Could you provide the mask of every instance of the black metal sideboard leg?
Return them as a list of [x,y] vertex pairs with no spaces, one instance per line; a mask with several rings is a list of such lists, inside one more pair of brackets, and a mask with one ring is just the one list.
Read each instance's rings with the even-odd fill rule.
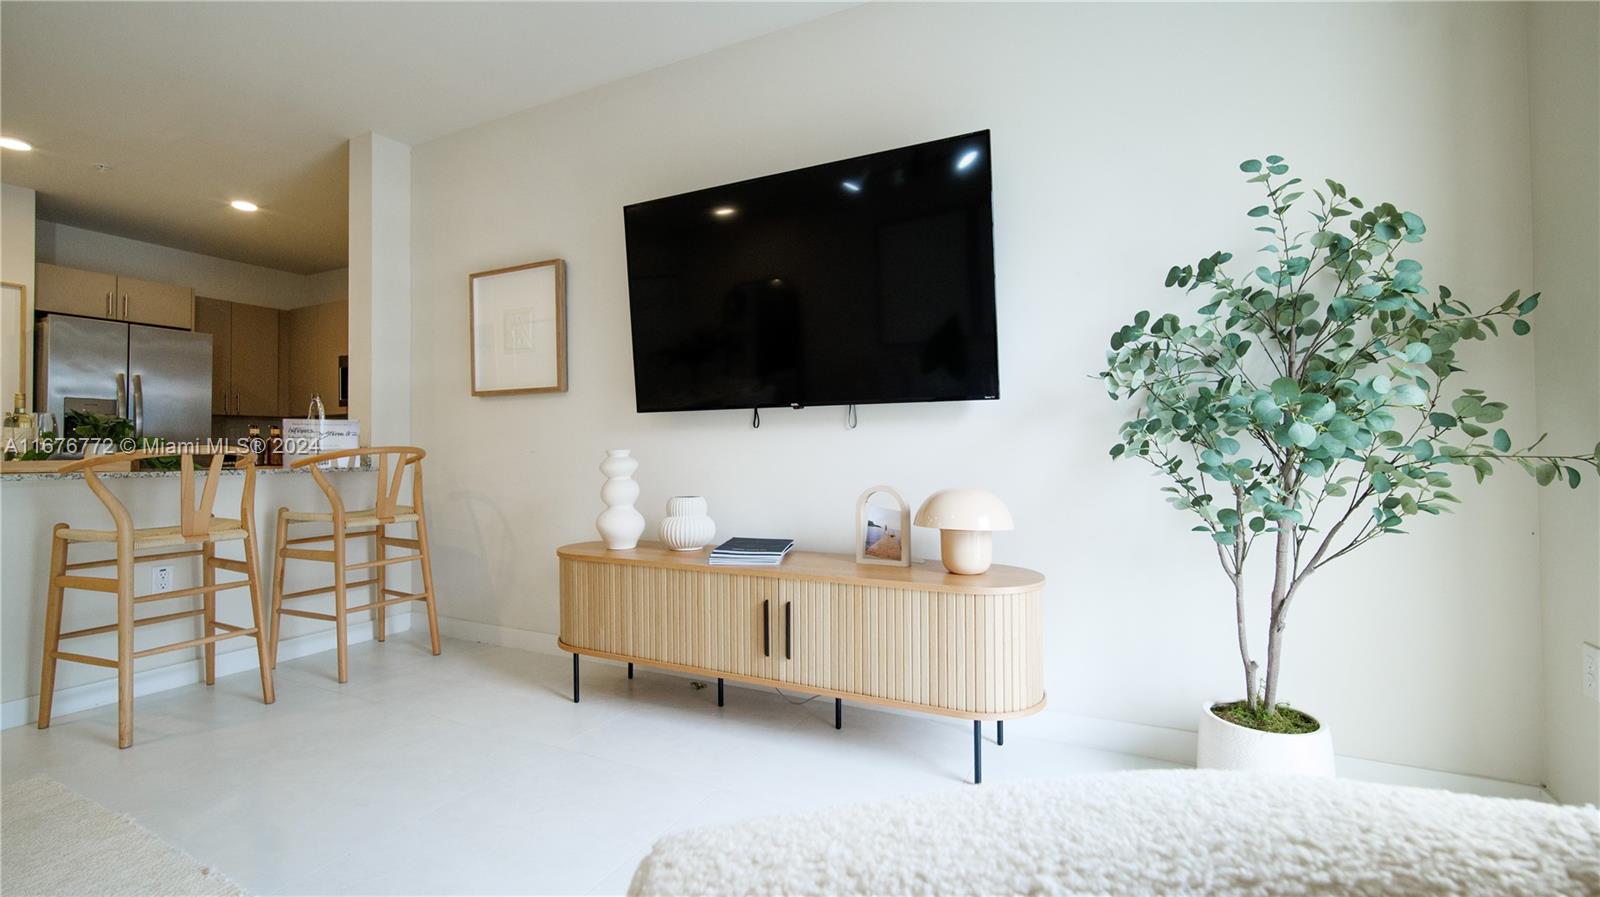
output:
[[717,707],[724,707],[724,679],[719,677],[717,681]]
[[836,697],[835,702],[835,727],[837,731],[842,728],[842,699]]
[[634,665],[631,661],[627,665],[627,678],[630,680],[634,678]]
[[974,720],[973,727],[973,756],[974,770],[973,783],[979,785],[982,781],[982,768],[981,753],[982,737],[981,720]]
[[580,699],[579,658],[578,653],[573,653],[572,658],[572,681],[573,685],[572,694],[572,699],[574,703],[578,703]]
[[1004,742],[1004,720],[997,720],[996,722],[997,746],[1003,746]]

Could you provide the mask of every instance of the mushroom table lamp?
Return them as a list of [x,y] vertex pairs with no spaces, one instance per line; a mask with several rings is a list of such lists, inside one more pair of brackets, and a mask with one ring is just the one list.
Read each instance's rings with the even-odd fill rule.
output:
[[992,531],[1013,529],[1013,522],[1007,507],[992,493],[975,489],[945,489],[934,493],[919,508],[913,523],[919,526],[937,528],[941,531],[941,558],[946,569],[952,573],[966,575],[982,574],[992,563]]

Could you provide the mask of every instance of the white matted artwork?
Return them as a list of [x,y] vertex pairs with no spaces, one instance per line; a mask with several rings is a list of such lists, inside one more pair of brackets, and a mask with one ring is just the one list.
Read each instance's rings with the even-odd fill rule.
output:
[[471,274],[469,280],[471,347],[471,391],[474,396],[566,391],[565,288],[565,262],[559,258],[539,262]]

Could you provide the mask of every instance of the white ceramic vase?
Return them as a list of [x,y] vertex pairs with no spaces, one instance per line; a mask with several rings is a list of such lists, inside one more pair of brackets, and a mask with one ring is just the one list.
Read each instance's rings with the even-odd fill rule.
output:
[[1231,723],[1218,717],[1211,709],[1216,702],[1203,704],[1199,725],[1196,766],[1202,768],[1330,777],[1336,775],[1331,734],[1326,724],[1320,722],[1317,731],[1301,734],[1269,733]]
[[609,450],[599,469],[607,478],[601,488],[600,494],[607,507],[597,518],[596,527],[608,549],[623,550],[635,548],[645,526],[644,516],[633,506],[639,495],[639,486],[632,476],[638,466],[637,460],[631,457],[630,449]]
[[703,496],[674,496],[667,501],[667,516],[660,524],[659,532],[662,543],[673,551],[687,551],[698,550],[711,542],[715,534],[715,523],[707,514],[707,502]]

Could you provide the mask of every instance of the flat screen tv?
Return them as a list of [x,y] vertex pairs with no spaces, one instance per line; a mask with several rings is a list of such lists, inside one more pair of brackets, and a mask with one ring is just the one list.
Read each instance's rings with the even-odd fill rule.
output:
[[994,281],[989,131],[982,131],[631,205],[624,207],[637,410],[643,412],[995,399],[999,396]]

